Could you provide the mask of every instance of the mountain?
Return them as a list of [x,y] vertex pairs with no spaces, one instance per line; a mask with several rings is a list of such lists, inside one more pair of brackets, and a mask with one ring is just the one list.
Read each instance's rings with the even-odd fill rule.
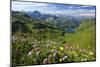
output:
[[60,14],[57,15],[53,14],[55,15],[49,14],[45,14],[38,11],[28,12],[24,12],[12,11],[13,20],[15,20],[13,22],[18,21],[29,24],[26,22],[30,22],[31,24],[30,25],[32,26],[32,30],[34,28],[40,29],[44,28],[42,29],[49,28],[54,29],[58,29],[62,31],[64,31],[68,33],[69,32],[75,32],[76,28],[79,27],[80,24],[83,20],[90,19],[90,20],[94,18],[79,17],[77,16],[78,17],[74,16],[64,15],[58,15]]
[[48,14],[44,14],[38,11],[34,11],[32,12],[27,12],[28,15],[34,19],[41,19],[46,20],[48,18],[52,17],[54,19],[58,18],[56,17],[58,16]]

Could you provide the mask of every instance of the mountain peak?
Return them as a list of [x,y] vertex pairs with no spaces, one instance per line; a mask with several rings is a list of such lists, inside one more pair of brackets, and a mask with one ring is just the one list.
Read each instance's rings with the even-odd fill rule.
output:
[[38,14],[42,14],[40,12],[36,10],[37,11],[35,11],[32,13]]

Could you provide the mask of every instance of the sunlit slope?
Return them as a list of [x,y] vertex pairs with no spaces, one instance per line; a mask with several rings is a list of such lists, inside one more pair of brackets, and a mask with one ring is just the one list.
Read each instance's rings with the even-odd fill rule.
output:
[[89,50],[93,50],[91,51],[95,52],[95,45],[96,45],[95,41],[96,37],[95,39],[96,36],[95,31],[96,31],[95,27],[96,29],[95,25],[95,21],[93,20],[85,20],[87,21],[83,21],[80,25],[76,30],[78,30],[74,33],[65,34],[67,35],[64,37],[64,40],[66,40],[66,42],[70,43],[74,46],[80,45],[78,46],[81,48],[88,49]]

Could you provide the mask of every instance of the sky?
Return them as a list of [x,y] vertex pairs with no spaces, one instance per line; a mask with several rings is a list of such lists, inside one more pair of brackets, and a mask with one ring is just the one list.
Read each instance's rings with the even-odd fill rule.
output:
[[12,10],[15,11],[23,11],[27,12],[28,11],[33,11],[31,12],[36,11],[40,11],[41,13],[50,14],[55,14],[70,15],[85,16],[95,16],[95,8],[97,7],[93,6],[80,5],[68,4],[61,4],[49,3],[45,3],[31,2],[23,2],[19,1],[21,2],[16,1],[12,1]]

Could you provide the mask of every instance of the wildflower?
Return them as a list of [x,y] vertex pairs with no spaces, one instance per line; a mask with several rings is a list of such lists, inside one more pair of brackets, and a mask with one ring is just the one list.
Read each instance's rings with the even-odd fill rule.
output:
[[54,50],[51,50],[51,52],[54,52]]
[[93,55],[93,52],[90,51],[89,54],[92,55]]
[[65,49],[62,47],[60,47],[61,52],[63,50]]
[[86,57],[84,60],[85,61],[87,61]]
[[35,46],[37,45],[33,45],[33,48],[37,47]]
[[59,62],[62,62],[62,59],[59,59]]
[[39,51],[40,49],[39,48],[35,48],[35,51]]
[[38,51],[37,50],[36,55],[39,55],[40,53],[40,51]]
[[52,44],[47,44],[47,48],[48,47]]
[[62,59],[63,60],[67,59],[69,57],[65,55]]
[[32,54],[33,50],[31,50],[28,54],[28,56]]
[[44,65],[45,64],[48,64],[49,63],[47,58],[43,60]]
[[53,44],[52,40],[50,43],[51,44]]
[[53,53],[57,53],[57,50],[54,50]]
[[57,54],[58,53],[53,53],[54,58]]
[[57,53],[57,50],[54,50],[53,52],[53,56],[56,57]]

